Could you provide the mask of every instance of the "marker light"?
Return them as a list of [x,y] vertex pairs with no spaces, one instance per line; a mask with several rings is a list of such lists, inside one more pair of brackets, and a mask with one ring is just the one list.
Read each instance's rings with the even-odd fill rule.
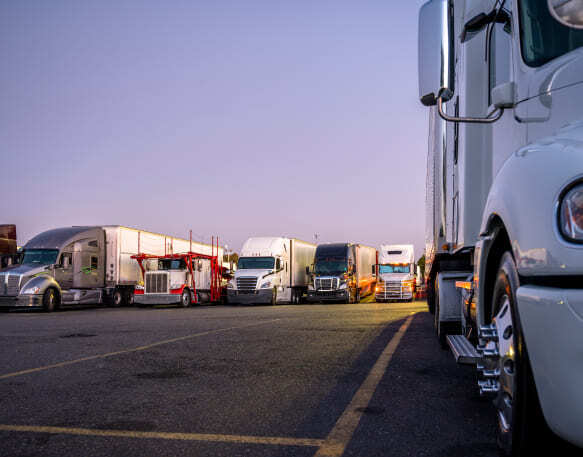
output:
[[561,202],[559,217],[560,230],[564,237],[570,241],[579,242],[583,242],[583,184],[579,184],[568,191],[564,196]]

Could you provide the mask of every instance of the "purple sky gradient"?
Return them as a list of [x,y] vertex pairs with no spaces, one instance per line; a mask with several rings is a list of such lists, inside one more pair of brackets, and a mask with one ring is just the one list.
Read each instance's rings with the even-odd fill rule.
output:
[[185,237],[191,228],[197,239],[207,241],[215,234],[237,251],[248,236],[274,234],[313,240],[316,232],[322,241],[351,241],[377,246],[381,243],[415,243],[417,258],[422,252],[424,241],[424,196],[427,114],[417,99],[417,12],[423,1],[214,0],[200,1],[13,1],[0,2],[0,174],[1,180],[0,223],[16,223],[20,244],[45,229],[71,225],[118,224]]

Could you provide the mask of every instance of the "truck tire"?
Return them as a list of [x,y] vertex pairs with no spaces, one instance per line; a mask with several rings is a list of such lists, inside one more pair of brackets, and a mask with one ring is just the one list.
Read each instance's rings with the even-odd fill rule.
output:
[[60,303],[59,302],[59,297],[57,291],[52,287],[47,289],[43,295],[43,300],[42,298],[43,306],[43,310],[46,312],[52,312],[59,308]]
[[274,287],[273,290],[271,301],[271,305],[274,306],[277,304],[277,288]]
[[116,288],[113,293],[111,300],[111,303],[113,307],[119,307],[123,305],[125,301],[124,291],[122,289]]
[[433,301],[434,305],[434,326],[436,334],[439,344],[442,349],[446,349],[447,347],[446,337],[447,335],[446,323],[440,321],[439,317],[440,313],[439,306],[439,283],[436,277],[434,284],[434,297]]
[[182,293],[181,295],[180,306],[184,308],[186,308],[190,306],[191,302],[191,294],[189,290],[185,288]]
[[429,312],[432,314],[435,314],[435,283],[430,278],[427,283],[426,290],[426,295]]
[[[516,291],[519,285],[518,275],[514,260],[510,252],[505,252],[502,257],[496,278],[492,296],[492,319],[503,333],[498,336],[498,348],[501,354],[496,362],[501,374],[499,378],[500,389],[494,401],[498,417],[497,442],[501,455],[508,456],[537,455],[541,445],[550,444],[549,439],[559,441],[550,431],[544,419],[537,394],[532,371],[516,305]],[[504,348],[510,348],[514,350],[506,350],[502,354]]]

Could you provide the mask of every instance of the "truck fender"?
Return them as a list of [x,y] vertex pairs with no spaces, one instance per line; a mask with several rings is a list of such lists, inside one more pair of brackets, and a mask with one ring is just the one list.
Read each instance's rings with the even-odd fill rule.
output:
[[47,289],[52,287],[57,290],[60,297],[61,295],[61,288],[57,281],[51,276],[44,274],[43,275],[35,276],[26,282],[21,288],[21,294],[27,294],[27,291],[37,287],[40,289],[35,295],[43,295]]

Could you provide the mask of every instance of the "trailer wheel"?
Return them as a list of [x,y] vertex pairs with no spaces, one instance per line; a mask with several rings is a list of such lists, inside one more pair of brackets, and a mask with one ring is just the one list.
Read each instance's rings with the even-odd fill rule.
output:
[[439,316],[440,318],[439,290],[439,283],[436,277],[434,284],[434,311],[435,309],[434,318],[434,326],[437,337],[440,345],[442,349],[447,349],[446,336],[446,327],[445,323],[440,321]]
[[52,312],[56,310],[59,306],[59,299],[57,293],[54,288],[50,288],[45,291],[43,298],[43,308],[45,312]]
[[189,290],[185,288],[182,293],[181,295],[181,299],[180,303],[181,307],[185,308],[191,305],[191,295]]
[[496,363],[500,371],[499,384],[500,388],[494,402],[498,416],[497,439],[499,450],[503,456],[535,455],[537,446],[542,444],[543,439],[547,445],[549,439],[559,441],[550,431],[544,419],[540,405],[516,306],[516,291],[519,285],[518,275],[513,257],[508,251],[502,256],[492,296],[492,320],[496,325],[499,334],[497,343],[500,354]]
[[124,294],[122,290],[117,288],[116,288],[113,293],[112,298],[112,304],[114,307],[118,307],[122,305],[124,302]]

